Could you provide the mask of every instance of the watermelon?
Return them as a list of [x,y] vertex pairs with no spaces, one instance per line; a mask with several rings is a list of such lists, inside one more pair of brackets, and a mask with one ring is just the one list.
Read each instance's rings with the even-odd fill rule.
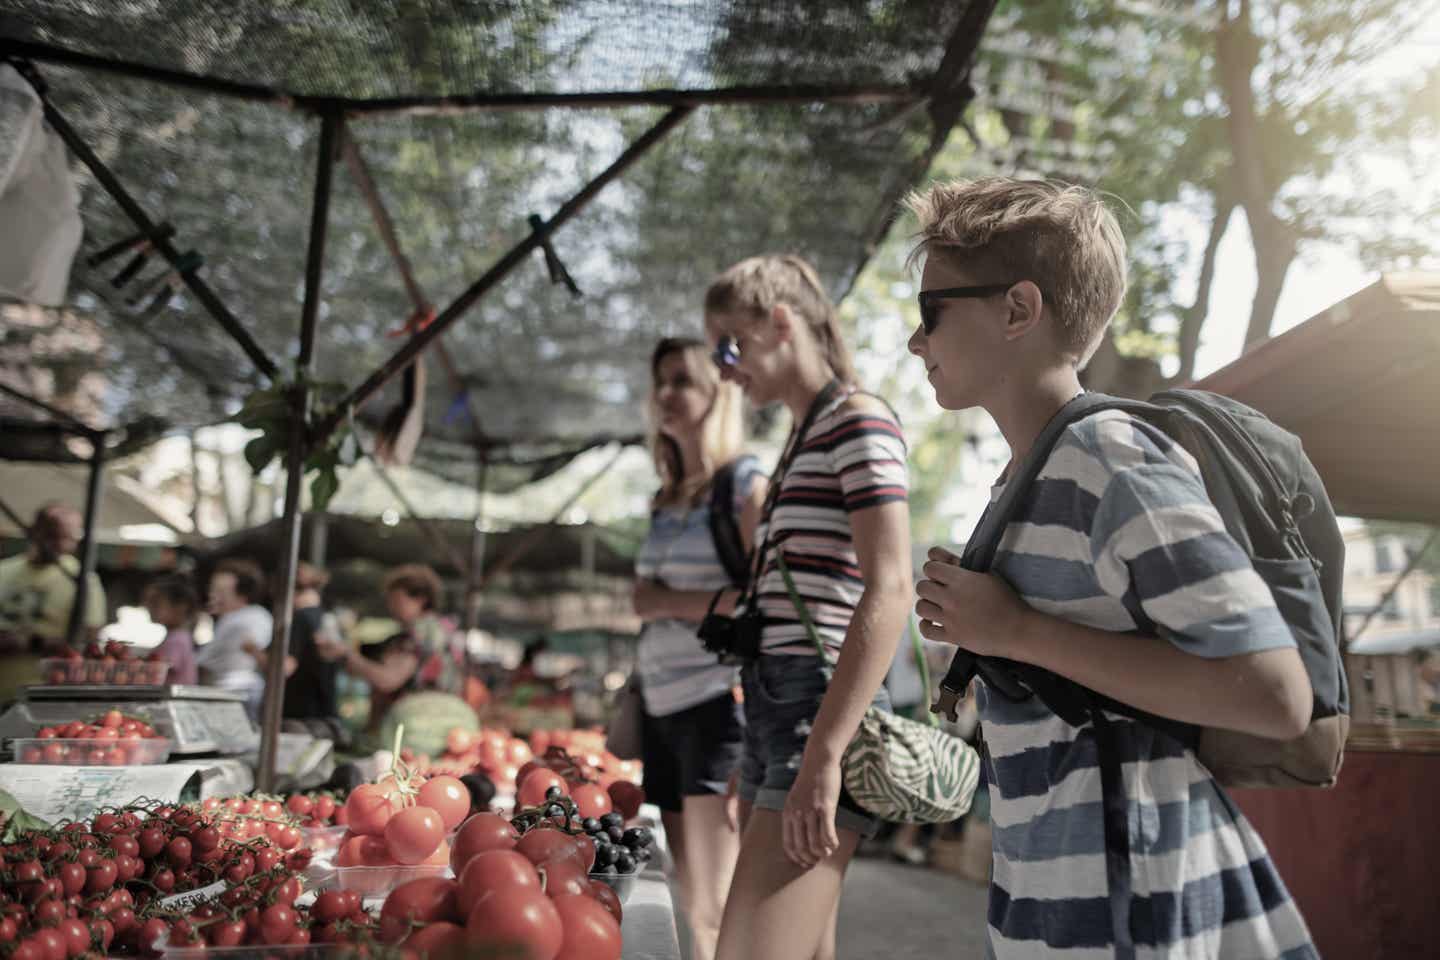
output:
[[404,724],[404,746],[417,754],[439,755],[445,752],[446,738],[451,730],[457,728],[474,731],[481,728],[477,714],[462,698],[451,694],[435,691],[423,691],[407,695],[397,701],[386,714],[382,722],[380,743],[388,748],[393,742],[398,725]]

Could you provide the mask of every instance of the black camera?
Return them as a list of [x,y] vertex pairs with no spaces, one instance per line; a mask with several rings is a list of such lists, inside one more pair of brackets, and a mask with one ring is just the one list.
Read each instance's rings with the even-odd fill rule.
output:
[[740,665],[759,656],[763,619],[757,609],[747,609],[735,617],[712,613],[707,614],[698,627],[697,634],[704,649],[716,655],[723,665]]

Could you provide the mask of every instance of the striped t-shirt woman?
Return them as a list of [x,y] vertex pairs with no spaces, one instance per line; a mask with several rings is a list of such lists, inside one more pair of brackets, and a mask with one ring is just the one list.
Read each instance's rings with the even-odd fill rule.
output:
[[849,517],[850,512],[907,499],[906,446],[899,422],[883,401],[864,395],[857,398],[853,389],[836,397],[818,414],[803,438],[783,479],[769,520],[757,530],[756,544],[769,541],[756,595],[766,622],[761,641],[762,654],[815,655],[815,649],[796,611],[774,557],[781,549],[799,592],[828,650],[837,654],[865,586],[853,543]]
[[[700,646],[696,623],[674,619],[647,622],[641,635],[637,652],[642,694],[650,716],[666,716],[697,705],[730,690],[738,682],[736,667],[718,665],[716,656]],[[713,592],[732,584],[715,547],[710,526],[709,500],[697,506],[661,507],[654,512],[648,537],[637,555],[636,577],[657,580],[672,590]],[[757,460],[745,456],[736,462],[732,507],[737,521],[760,472]]]

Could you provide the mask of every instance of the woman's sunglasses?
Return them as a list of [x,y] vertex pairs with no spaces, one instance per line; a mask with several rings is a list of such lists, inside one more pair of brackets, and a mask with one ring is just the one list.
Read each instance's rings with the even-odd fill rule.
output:
[[927,336],[931,335],[938,323],[941,302],[950,299],[981,298],[1002,294],[1008,291],[1014,284],[995,284],[927,290],[919,293],[918,300],[923,330]]

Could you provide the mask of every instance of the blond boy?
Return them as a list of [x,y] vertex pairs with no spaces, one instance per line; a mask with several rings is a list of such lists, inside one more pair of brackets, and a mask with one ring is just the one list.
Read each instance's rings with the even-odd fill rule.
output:
[[[923,634],[986,656],[1001,656],[1046,669],[1110,698],[1159,717],[1282,739],[1298,736],[1309,721],[1312,693],[1293,639],[1264,585],[1210,503],[1193,458],[1158,430],[1121,412],[1105,410],[1068,426],[1004,533],[990,576],[964,571],[946,551],[933,551],[917,590]],[[1037,699],[1009,700],[981,683],[978,694],[992,802],[995,854],[989,913],[990,953],[996,957],[1315,957],[1307,929],[1259,838],[1183,739],[1131,718],[1105,714],[1120,750],[1129,828],[1129,893],[1118,906],[1107,870],[1094,722],[1072,727]],[[944,409],[984,408],[993,417],[1019,464],[1051,417],[1082,391],[1077,372],[1095,350],[1125,293],[1125,242],[1114,216],[1092,192],[1065,184],[999,178],[941,184],[907,201],[920,222],[916,259],[923,255],[922,324],[910,340]]]

